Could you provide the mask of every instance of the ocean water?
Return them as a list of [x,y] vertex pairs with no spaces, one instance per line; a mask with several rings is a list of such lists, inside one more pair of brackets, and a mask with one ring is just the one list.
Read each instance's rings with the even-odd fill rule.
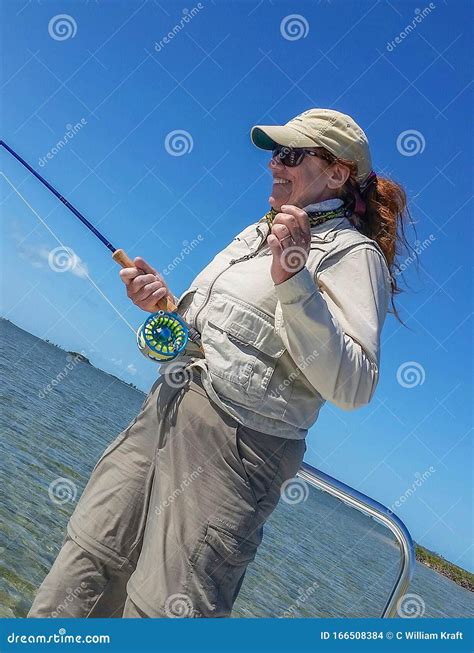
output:
[[[0,423],[0,617],[24,617],[32,602],[35,591],[48,571],[61,545],[66,524],[97,459],[105,447],[136,415],[144,399],[143,394],[117,379],[87,364],[74,361],[67,353],[1,319],[0,330],[2,391]],[[380,615],[397,574],[399,563],[398,547],[386,527],[312,487],[306,500],[295,504],[281,502],[266,525],[264,542],[249,568],[232,616],[237,618],[258,617],[375,617]],[[474,595],[418,562],[409,592],[416,595],[416,609],[426,617],[466,617],[474,615]],[[47,492],[57,478],[68,479],[63,486],[63,503],[53,502]]]

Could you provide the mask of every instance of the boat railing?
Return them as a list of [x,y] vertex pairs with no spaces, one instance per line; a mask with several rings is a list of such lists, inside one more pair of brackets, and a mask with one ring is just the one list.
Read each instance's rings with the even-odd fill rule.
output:
[[380,616],[384,619],[397,616],[397,605],[406,592],[414,572],[416,559],[413,541],[408,530],[403,522],[388,508],[379,502],[308,464],[304,462],[297,475],[310,485],[342,501],[352,507],[378,521],[388,528],[394,536],[399,546],[401,556],[399,568],[394,584]]

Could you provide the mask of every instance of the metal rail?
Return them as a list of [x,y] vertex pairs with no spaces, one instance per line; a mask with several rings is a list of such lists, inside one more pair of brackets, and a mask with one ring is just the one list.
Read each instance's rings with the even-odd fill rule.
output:
[[362,493],[304,462],[297,475],[309,484],[337,498],[356,509],[378,520],[392,532],[399,544],[401,555],[401,562],[396,581],[380,616],[384,618],[397,617],[397,602],[406,593],[414,571],[416,559],[414,546],[411,536],[403,522],[392,512],[382,504]]

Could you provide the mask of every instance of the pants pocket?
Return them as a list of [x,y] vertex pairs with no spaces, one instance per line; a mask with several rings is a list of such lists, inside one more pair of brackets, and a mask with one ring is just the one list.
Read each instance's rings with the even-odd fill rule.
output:
[[188,581],[186,595],[193,607],[193,617],[228,617],[241,586],[248,565],[255,557],[261,538],[261,529],[256,530],[248,539],[225,527],[217,520],[208,522],[203,539],[199,542],[193,555],[190,560],[191,570]]
[[[287,440],[258,432],[241,425],[236,429],[235,446],[243,476],[252,492],[257,507],[264,501],[269,498],[269,493],[278,474],[288,446]],[[275,496],[275,502],[280,497]]]

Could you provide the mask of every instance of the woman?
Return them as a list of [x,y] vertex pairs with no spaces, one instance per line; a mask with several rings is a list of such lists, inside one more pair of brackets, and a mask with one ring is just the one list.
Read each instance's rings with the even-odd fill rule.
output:
[[[398,291],[393,274],[399,224],[403,228],[406,200],[402,187],[373,173],[368,142],[363,130],[348,116],[332,110],[311,109],[282,126],[256,126],[250,133],[255,146],[274,152],[269,165],[273,178],[269,213],[240,232],[195,279],[179,300],[178,310],[201,334],[205,358],[188,353],[163,367],[138,416],[101,456],[69,523],[64,545],[37,595],[29,617],[225,617],[230,615],[249,562],[254,558],[262,537],[264,523],[278,502],[284,482],[297,474],[306,448],[304,439],[325,400],[349,411],[370,402],[378,381],[380,335],[391,295]],[[142,259],[135,259],[135,267],[120,272],[131,300],[144,311],[152,311],[157,301],[170,292],[162,278]]]

